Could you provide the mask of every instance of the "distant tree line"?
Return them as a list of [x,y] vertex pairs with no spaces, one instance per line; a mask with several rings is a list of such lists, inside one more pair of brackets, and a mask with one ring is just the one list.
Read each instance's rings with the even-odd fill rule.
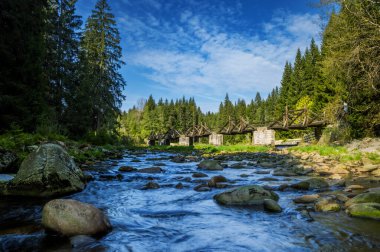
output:
[[[320,49],[313,39],[304,52],[298,49],[293,63],[286,61],[280,87],[274,88],[267,98],[263,99],[259,92],[248,104],[243,98],[232,104],[227,93],[224,101],[220,104],[218,112],[214,113],[208,112],[203,114],[193,98],[188,100],[184,98],[176,101],[159,100],[157,104],[151,96],[146,102],[123,113],[121,120],[121,132],[136,141],[140,142],[152,132],[165,132],[169,129],[174,128],[183,132],[193,125],[205,123],[213,130],[221,129],[229,120],[237,120],[241,117],[247,119],[252,123],[265,123],[281,118],[286,109],[300,109],[307,108],[317,113],[324,113],[327,119],[335,125],[339,134],[346,133],[341,137],[357,138],[368,136],[380,135],[380,2],[368,0],[338,0],[334,1],[321,1],[322,4],[339,4],[339,13],[332,11],[330,18],[322,34],[322,44]],[[237,136],[227,139],[231,142],[250,140],[245,136]],[[294,136],[294,133],[282,133],[283,136]]]
[[117,119],[120,113],[121,102],[123,98],[122,91],[125,85],[125,81],[118,71],[123,64],[119,34],[114,17],[106,0],[98,0],[94,9],[86,22],[83,31],[81,17],[76,14],[76,0],[1,0],[0,6],[0,132],[4,132],[12,128],[19,128],[25,131],[46,133],[50,132],[68,135],[74,137],[82,137],[88,134],[96,134],[114,132],[117,126]]

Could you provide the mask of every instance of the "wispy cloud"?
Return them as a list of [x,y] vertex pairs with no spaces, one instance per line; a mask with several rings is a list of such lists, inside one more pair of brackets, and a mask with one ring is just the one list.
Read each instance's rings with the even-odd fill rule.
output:
[[119,16],[119,25],[128,45],[132,45],[135,49],[128,52],[128,65],[142,70],[146,78],[155,83],[157,88],[166,91],[169,96],[179,97],[183,95],[203,98],[204,102],[209,101],[213,104],[205,108],[215,110],[218,104],[214,101],[222,99],[227,91],[232,98],[241,98],[250,99],[259,91],[265,96],[276,86],[280,84],[283,67],[286,61],[293,61],[297,48],[305,49],[313,36],[317,41],[320,30],[318,15],[304,14],[294,14],[281,11],[275,12],[269,22],[263,23],[258,31],[247,31],[240,29],[228,30],[229,25],[239,26],[238,15],[241,10],[241,5],[237,2],[235,6],[220,4],[212,6],[204,1],[189,1],[192,5],[178,13],[173,14],[171,19],[160,17],[160,12],[169,11],[173,2],[163,3],[153,0],[143,0],[140,7],[144,9],[149,5],[153,11],[138,12],[139,15],[128,14]]

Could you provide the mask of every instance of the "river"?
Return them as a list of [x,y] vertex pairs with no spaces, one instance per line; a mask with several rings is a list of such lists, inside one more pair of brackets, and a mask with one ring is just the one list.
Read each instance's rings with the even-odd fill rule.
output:
[[[280,195],[279,203],[284,210],[278,214],[268,213],[256,208],[234,207],[219,206],[213,199],[214,195],[227,189],[213,189],[207,192],[198,192],[193,189],[201,179],[207,180],[216,175],[223,175],[235,186],[252,184],[267,185],[275,187],[285,182],[290,183],[302,180],[302,177],[277,177],[279,181],[259,181],[264,177],[271,177],[271,174],[257,174],[256,172],[264,169],[253,166],[242,169],[233,169],[227,168],[222,171],[203,171],[209,178],[192,178],[193,172],[198,172],[197,162],[175,163],[169,160],[174,154],[158,152],[139,153],[126,151],[122,160],[108,160],[92,166],[88,171],[94,178],[82,192],[65,197],[92,204],[101,209],[108,215],[113,226],[112,231],[106,235],[73,248],[69,239],[46,235],[40,226],[42,206],[47,200],[0,199],[0,250],[5,251],[176,251],[372,251],[380,250],[380,221],[350,218],[343,211],[336,213],[310,213],[314,221],[300,214],[292,199],[306,193],[295,191],[276,192]],[[119,166],[131,166],[144,169],[158,164],[166,171],[161,174],[147,174],[134,172],[124,173],[121,179],[112,178],[119,173]],[[150,179],[160,184],[160,188],[153,190],[140,190]],[[175,185],[180,182],[184,185],[184,189],[176,189]],[[133,162],[136,158],[141,162]],[[230,165],[236,161],[228,161]]]

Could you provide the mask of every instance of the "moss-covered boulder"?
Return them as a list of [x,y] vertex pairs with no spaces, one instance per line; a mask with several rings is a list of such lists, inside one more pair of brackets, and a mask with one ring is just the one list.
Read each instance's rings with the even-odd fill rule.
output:
[[360,203],[358,204],[354,204],[347,208],[346,211],[347,214],[353,217],[366,218],[380,220],[380,203]]
[[292,188],[302,190],[306,190],[321,189],[328,188],[329,186],[329,184],[322,178],[311,178],[304,181],[299,182],[291,185]]
[[379,203],[380,205],[380,192],[376,192],[376,191],[374,192],[362,193],[347,201],[345,204],[346,207],[350,207],[351,205],[363,203]]
[[107,216],[100,210],[91,205],[74,200],[68,199],[57,199],[49,202],[44,206],[42,214],[42,224],[47,230],[56,232],[66,236],[87,235],[95,235],[105,233],[111,229],[111,225]]
[[83,190],[85,186],[84,181],[84,176],[81,170],[76,165],[73,160],[68,154],[64,148],[56,144],[48,143],[40,146],[23,161],[19,170],[14,179],[8,182],[0,192],[0,194],[14,196],[48,197],[68,194]]
[[198,164],[198,168],[200,169],[209,170],[223,170],[223,168],[218,161],[214,160],[204,160]]
[[277,194],[271,191],[265,189],[260,186],[256,185],[247,185],[249,186],[244,186],[226,191],[222,193],[215,195],[214,198],[219,204],[228,205],[262,205],[265,199],[271,199],[277,201],[279,198]]
[[334,198],[330,197],[326,197],[318,200],[315,205],[315,210],[321,212],[336,212],[340,211],[341,207],[340,206],[335,200]]

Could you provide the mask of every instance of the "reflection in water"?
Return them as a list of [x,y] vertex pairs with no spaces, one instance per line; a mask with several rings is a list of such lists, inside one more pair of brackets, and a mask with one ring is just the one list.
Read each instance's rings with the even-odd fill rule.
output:
[[[313,218],[318,221],[309,222],[296,211],[291,199],[302,194],[298,192],[278,192],[280,196],[280,204],[285,210],[279,214],[271,214],[255,208],[231,207],[220,206],[213,201],[213,195],[226,189],[214,189],[208,192],[197,192],[192,189],[200,182],[216,175],[222,175],[228,178],[233,186],[255,184],[275,186],[284,183],[284,178],[278,177],[280,181],[260,181],[258,179],[272,175],[254,173],[262,168],[252,167],[241,169],[226,169],[222,171],[201,171],[208,174],[209,178],[192,178],[192,173],[197,171],[195,162],[176,164],[168,160],[169,153],[149,153],[137,156],[132,153],[126,153],[124,159],[119,161],[117,166],[113,166],[111,161],[100,164],[91,168],[90,172],[95,178],[82,192],[66,197],[92,204],[106,212],[112,223],[113,231],[97,240],[88,240],[77,245],[75,241],[60,237],[47,236],[40,227],[41,211],[43,204],[47,201],[4,200],[0,201],[0,221],[1,225],[0,236],[1,250],[10,251],[70,250],[79,251],[314,251],[325,250],[344,251],[351,250],[370,251],[380,247],[380,222],[349,218],[343,213],[320,214],[312,213]],[[125,165],[140,168],[152,167],[159,160],[165,172],[161,174],[123,173],[123,179],[112,179],[118,172],[119,167]],[[151,179],[160,185],[161,189],[151,190],[140,190]],[[176,189],[175,185],[180,182],[184,185],[184,189]],[[130,162],[137,157],[141,162]],[[291,178],[292,181],[300,178]]]

